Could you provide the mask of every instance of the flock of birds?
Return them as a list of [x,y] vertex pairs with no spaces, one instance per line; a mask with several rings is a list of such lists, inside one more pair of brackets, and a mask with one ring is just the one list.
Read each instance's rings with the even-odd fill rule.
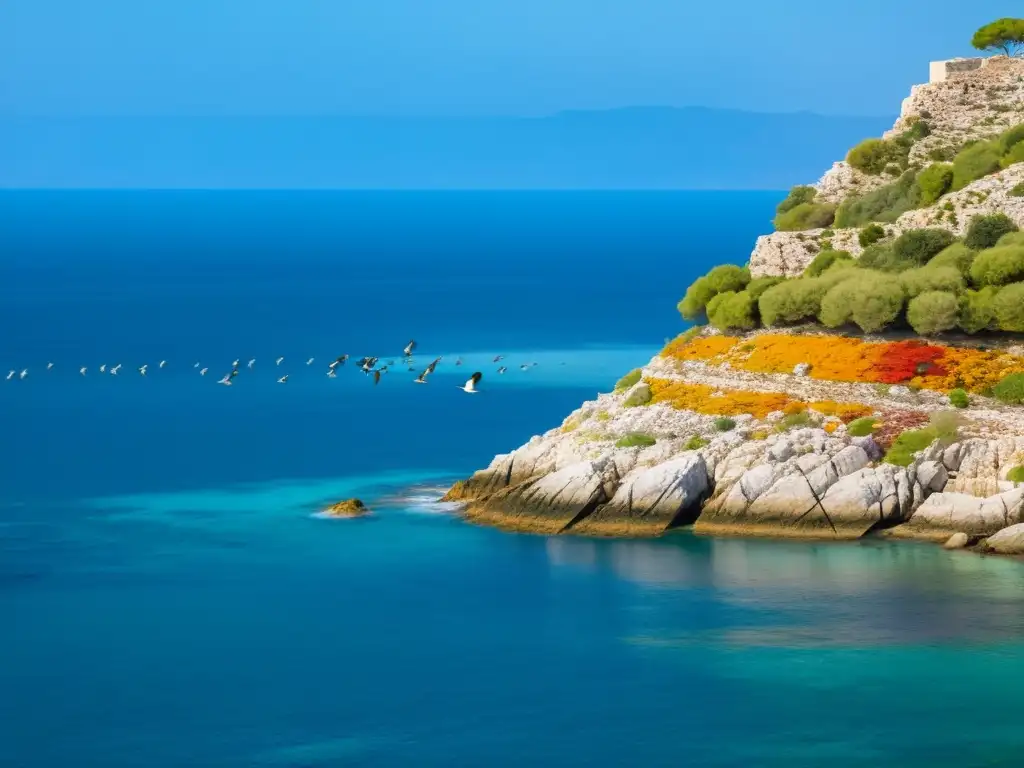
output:
[[[380,357],[364,357],[354,362],[358,369],[368,376],[372,377],[375,385],[379,384],[381,377],[397,364],[395,360],[390,360],[378,367]],[[413,372],[417,369],[413,364],[413,353],[417,345],[416,340],[411,340],[402,351],[402,365]],[[414,383],[425,384],[443,358],[437,356],[414,378]],[[231,370],[218,380],[219,385],[231,386],[241,370],[242,364],[239,358],[232,363]],[[462,385],[457,386],[461,390],[468,393],[476,393],[483,374],[478,370]],[[344,367],[350,356],[344,353],[329,363],[326,375],[330,378],[336,378],[338,368]],[[123,366],[119,363],[109,367],[105,364],[99,366],[98,370],[100,374],[117,376]],[[5,380],[25,379],[29,373],[28,368],[20,370],[9,370]],[[197,362],[193,366],[200,376],[206,376],[210,369]],[[142,376],[148,376],[149,364],[138,365],[137,372]],[[285,373],[277,379],[277,383],[286,384],[289,380],[289,374]],[[257,362],[251,358],[244,366],[251,371]],[[497,374],[505,374],[508,369],[504,364],[497,368]],[[526,370],[538,364],[525,362],[519,368]],[[505,356],[496,355],[492,362],[496,364],[501,363]],[[79,375],[85,376],[88,372],[87,366],[83,366],[79,368]],[[162,359],[156,367],[161,370],[166,367],[167,361]],[[279,356],[275,361],[275,365],[280,367],[285,358]],[[305,362],[305,366],[312,366],[315,361],[312,357]],[[462,366],[462,360],[458,357],[453,365]],[[54,365],[51,361],[45,368],[48,372]]]

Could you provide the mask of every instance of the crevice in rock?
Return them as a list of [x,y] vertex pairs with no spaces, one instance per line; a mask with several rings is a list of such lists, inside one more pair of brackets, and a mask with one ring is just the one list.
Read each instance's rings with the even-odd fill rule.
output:
[[508,467],[505,478],[505,487],[510,486],[513,469],[515,462],[514,457],[510,457]]
[[815,500],[815,504],[795,519],[794,524],[798,523],[815,509],[820,508],[823,515],[834,533],[838,535],[838,532],[836,528],[816,491],[804,472],[798,465],[794,465],[807,484],[810,491]]
[[602,491],[597,491],[578,513],[562,528],[561,532],[567,532],[591,515],[607,500]]

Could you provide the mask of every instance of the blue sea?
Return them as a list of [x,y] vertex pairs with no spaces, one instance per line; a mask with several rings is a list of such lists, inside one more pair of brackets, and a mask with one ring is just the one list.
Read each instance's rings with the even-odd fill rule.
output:
[[[1017,766],[1024,743],[1019,702],[1024,669],[1024,563],[917,545],[874,542],[834,545],[698,538],[685,531],[654,541],[606,541],[514,535],[467,525],[436,501],[445,486],[551,427],[683,329],[674,306],[693,277],[722,261],[743,262],[781,195],[768,193],[584,193],[4,192],[0,205],[0,765],[12,768],[443,766],[930,766]],[[325,376],[327,362],[344,353],[395,361],[378,385],[348,364],[334,380]],[[328,520],[315,514],[328,502],[360,496],[375,512],[358,520]],[[414,374],[437,355],[443,358],[428,386],[412,386]],[[484,372],[480,395],[469,396],[455,388],[475,369]],[[243,365],[233,387],[215,385],[237,358]],[[418,342],[412,373],[399,359],[410,338]],[[121,363],[118,377],[97,371]]]

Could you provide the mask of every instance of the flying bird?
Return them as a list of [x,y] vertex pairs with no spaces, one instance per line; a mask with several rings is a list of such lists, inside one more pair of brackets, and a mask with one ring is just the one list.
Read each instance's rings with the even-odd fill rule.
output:
[[19,377],[20,379],[24,379],[28,374],[28,369],[24,369],[20,372]]
[[335,369],[331,367],[326,375],[330,378],[336,378],[337,376]]
[[476,385],[481,381],[483,373],[479,372],[474,372],[471,377],[460,389],[468,393],[477,393]]
[[158,367],[162,369],[163,368],[166,366],[166,360],[161,360]]
[[416,340],[410,340],[404,349],[403,353],[405,357],[410,357],[417,345]]
[[240,364],[238,359],[237,359],[233,362],[232,367],[233,369],[237,369],[239,365]]
[[233,378],[237,376],[238,372],[238,368],[233,368],[231,372],[225,375],[222,379],[218,381],[219,384],[231,386],[233,382]]
[[253,368],[256,361],[255,358],[248,360],[248,368],[251,369]]
[[307,366],[310,365],[314,362],[314,358],[312,357],[308,359],[306,363]]
[[503,366],[500,366],[497,370],[498,375],[499,374],[503,374],[507,371],[507,367]]
[[529,365],[524,363],[520,365],[520,369],[522,370],[526,370],[530,367]]
[[52,362],[48,362],[46,369],[48,371],[52,369],[54,365]]
[[200,363],[198,362],[196,362],[193,367],[195,368],[199,368],[200,367]]
[[122,367],[120,363],[110,369],[110,374],[113,375],[117,375],[121,367]]
[[275,364],[279,366],[284,359],[283,355],[282,357],[277,358],[277,359]]
[[425,371],[426,376],[427,375],[431,374],[435,371],[437,364],[441,361],[441,357],[438,357],[431,362],[427,367]]
[[82,376],[86,375],[87,368],[84,366],[82,366],[79,371]]
[[379,383],[381,376],[381,370],[378,369],[373,372],[374,374],[374,385],[377,385]]
[[288,373],[277,380],[277,383],[283,384],[287,383],[289,377]]
[[426,377],[429,371],[425,370],[418,375],[414,381],[414,383],[427,384]]
[[106,371],[106,364],[104,364],[99,367],[99,371],[102,373],[105,373]]
[[148,368],[148,364],[144,364],[138,368],[139,373],[143,376],[146,376]]
[[494,364],[500,361],[505,357],[502,355],[496,355],[492,361]]
[[15,370],[10,370],[6,378],[6,380],[10,380],[15,376],[16,372]]
[[209,368],[205,367],[200,370],[200,375],[205,376],[208,371],[208,369]]
[[455,364],[456,366],[460,366],[462,365],[462,361],[461,358],[457,358]]

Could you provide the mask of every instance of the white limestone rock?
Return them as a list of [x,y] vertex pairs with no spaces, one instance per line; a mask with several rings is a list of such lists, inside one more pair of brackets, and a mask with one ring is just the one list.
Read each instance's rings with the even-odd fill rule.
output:
[[1024,555],[1024,523],[1018,523],[999,530],[983,541],[982,547],[984,550],[1006,555]]

